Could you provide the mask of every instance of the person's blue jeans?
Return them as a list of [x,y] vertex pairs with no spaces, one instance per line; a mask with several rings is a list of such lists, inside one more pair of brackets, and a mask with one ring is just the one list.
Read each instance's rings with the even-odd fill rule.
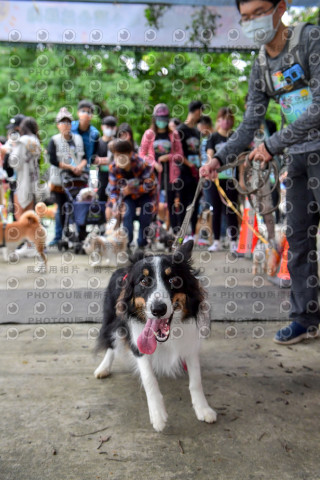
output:
[[54,241],[57,242],[62,239],[62,233],[63,227],[61,223],[61,219],[60,208],[59,206],[58,208],[55,215],[55,234]]
[[138,246],[141,247],[145,246],[147,243],[147,229],[151,222],[153,214],[153,205],[151,201],[149,196],[145,194],[138,198],[134,200],[131,196],[127,196],[123,199],[126,208],[125,213],[123,219],[123,226],[127,229],[128,235],[129,245],[133,239],[133,222],[135,218],[136,214],[136,208],[141,207],[141,212],[138,219],[140,224],[139,231],[138,242]]

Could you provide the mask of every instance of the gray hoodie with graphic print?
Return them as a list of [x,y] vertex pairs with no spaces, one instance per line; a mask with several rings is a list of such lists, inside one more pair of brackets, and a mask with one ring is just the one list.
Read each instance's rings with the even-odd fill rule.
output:
[[[272,155],[278,154],[285,151],[291,154],[320,151],[320,27],[308,24],[303,30],[299,46],[300,56],[304,61],[305,69],[309,69],[309,85],[312,96],[312,103],[300,117],[292,123],[265,140],[266,147]],[[217,158],[224,164],[235,160],[235,156],[248,148],[261,124],[265,116],[270,98],[261,86],[262,81],[258,59],[256,59],[250,74],[247,107],[243,121],[232,136],[218,154]],[[271,75],[276,72],[281,71],[287,68],[288,41],[280,54],[274,58],[267,56]]]

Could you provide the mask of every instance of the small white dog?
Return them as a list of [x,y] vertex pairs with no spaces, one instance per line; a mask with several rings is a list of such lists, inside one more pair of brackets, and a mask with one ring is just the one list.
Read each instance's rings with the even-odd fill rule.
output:
[[115,229],[113,224],[109,224],[105,233],[105,235],[100,235],[99,229],[95,228],[92,232],[89,233],[84,242],[83,247],[84,251],[90,256],[90,262],[91,266],[103,265],[111,267],[119,266],[120,262],[119,254],[126,252],[128,241],[128,237],[126,232],[123,227]]

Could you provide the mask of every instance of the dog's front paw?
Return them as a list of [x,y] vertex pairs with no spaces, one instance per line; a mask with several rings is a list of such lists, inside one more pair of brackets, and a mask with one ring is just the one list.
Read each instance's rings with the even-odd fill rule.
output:
[[100,379],[105,378],[109,376],[111,372],[110,369],[106,369],[106,368],[103,369],[99,367],[94,371],[94,374],[95,378]]
[[157,432],[160,432],[165,428],[168,416],[166,410],[164,409],[159,409],[153,412],[150,412],[150,420],[153,427]]
[[196,415],[198,420],[203,421],[207,423],[212,423],[216,422],[217,418],[217,414],[211,407],[207,406],[205,407],[195,407],[195,409]]

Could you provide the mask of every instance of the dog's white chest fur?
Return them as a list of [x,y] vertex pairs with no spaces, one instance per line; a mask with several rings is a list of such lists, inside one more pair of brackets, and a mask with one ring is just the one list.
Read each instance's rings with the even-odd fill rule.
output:
[[[153,368],[154,372],[158,375],[175,376],[181,373],[182,362],[184,362],[187,354],[190,353],[198,354],[200,346],[199,332],[196,323],[196,319],[189,319],[183,323],[174,316],[171,323],[171,331],[169,339],[163,343],[158,343],[156,350],[152,355],[148,356]],[[131,330],[134,342],[137,342],[138,336],[143,332],[143,326],[136,323],[137,322],[132,322]]]

